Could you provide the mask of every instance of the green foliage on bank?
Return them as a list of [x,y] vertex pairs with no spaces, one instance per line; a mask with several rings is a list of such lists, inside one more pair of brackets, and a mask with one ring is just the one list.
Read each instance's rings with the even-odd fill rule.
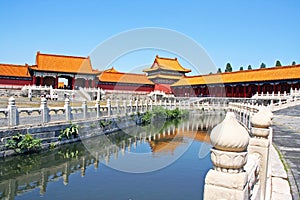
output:
[[78,125],[74,124],[71,124],[70,126],[63,130],[61,130],[59,137],[58,135],[58,140],[63,140],[61,139],[66,138],[68,139],[72,137],[76,138],[77,136],[78,138],[79,129]]
[[149,124],[154,121],[162,119],[167,119],[169,120],[174,119],[178,119],[184,117],[185,117],[188,115],[188,111],[186,110],[180,110],[177,108],[173,110],[169,110],[164,108],[160,106],[155,106],[151,111],[147,111],[143,116],[142,119],[142,123],[145,124]]
[[39,139],[35,139],[29,134],[21,135],[23,134],[18,133],[18,134],[7,140],[6,144],[5,145],[8,149],[12,149],[13,150],[17,153],[22,153],[33,152],[37,151],[41,149],[41,140]]

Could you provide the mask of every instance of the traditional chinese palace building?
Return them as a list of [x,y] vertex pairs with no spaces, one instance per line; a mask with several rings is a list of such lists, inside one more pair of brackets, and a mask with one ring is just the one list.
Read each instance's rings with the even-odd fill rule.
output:
[[154,88],[155,84],[150,80],[149,80],[145,74],[124,73],[120,72],[119,72],[112,67],[113,68],[104,71],[99,75],[99,79],[98,86],[99,87],[105,90],[112,91],[112,90],[123,91],[149,92],[147,93],[149,93],[154,90]]
[[63,78],[67,81],[66,88],[70,89],[74,89],[76,87],[96,87],[98,82],[97,77],[100,73],[100,72],[92,69],[91,61],[89,57],[81,57],[58,55],[46,54],[42,54],[39,52],[37,52],[36,59],[36,65],[29,67],[32,77],[32,85],[44,85],[51,86],[56,89],[58,88],[59,84],[59,78]]
[[37,52],[35,65],[22,65],[0,64],[0,87],[7,86],[13,86],[19,88],[25,85],[50,86],[54,88],[75,89],[79,87],[98,87],[108,91],[127,91],[148,93],[157,90],[173,94],[180,97],[187,96],[216,96],[239,97],[250,97],[257,93],[289,92],[291,88],[300,88],[300,65],[276,67],[262,69],[248,70],[207,75],[187,76],[185,75],[192,70],[182,67],[177,58],[165,58],[156,56],[154,61],[150,68],[144,70],[145,74],[126,73],[120,72],[113,68],[101,72],[92,68],[90,57],[85,57],[45,54]]
[[185,77],[186,72],[187,73],[192,71],[181,66],[182,65],[178,62],[177,58],[171,59],[173,58],[164,58],[160,57],[157,55],[151,67],[147,69],[143,70],[143,71],[147,73],[147,78],[152,81],[155,85],[155,90],[160,90],[165,92],[166,93],[172,93],[170,86],[178,81],[184,77]]
[[296,65],[294,66],[285,66],[251,70],[240,71],[217,74],[195,76],[182,78],[179,81],[172,85],[172,90],[176,96],[214,96],[241,97],[250,97],[257,93],[273,93],[271,92],[279,93],[277,92],[283,93],[284,91],[289,92],[291,88],[300,88],[300,65]]

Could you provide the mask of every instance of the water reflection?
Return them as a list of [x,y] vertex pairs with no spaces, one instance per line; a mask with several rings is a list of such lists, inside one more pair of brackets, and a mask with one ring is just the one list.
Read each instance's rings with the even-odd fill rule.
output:
[[[150,153],[153,159],[163,159],[168,155],[173,155],[175,151],[185,145],[192,140],[209,143],[209,133],[212,128],[222,120],[224,115],[210,115],[206,116],[195,114],[189,120],[178,122],[172,122],[168,123],[160,130],[156,130],[151,127],[133,127],[129,134],[125,134],[124,132],[120,132],[87,140],[84,145],[81,143],[77,143],[65,145],[53,150],[46,151],[39,154],[25,155],[7,158],[0,160],[0,199],[14,199],[15,196],[24,194],[38,188],[41,195],[45,194],[47,190],[47,186],[49,182],[55,182],[62,179],[63,184],[68,185],[70,174],[80,173],[83,178],[85,176],[87,167],[94,167],[96,170],[101,164],[99,163],[103,162],[107,164],[126,159],[126,155],[133,153]],[[88,151],[86,148],[86,143],[90,144]]]

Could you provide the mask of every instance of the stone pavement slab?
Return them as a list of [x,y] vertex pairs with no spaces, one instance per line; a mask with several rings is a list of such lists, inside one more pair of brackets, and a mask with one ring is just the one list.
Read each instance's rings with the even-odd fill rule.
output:
[[[300,173],[300,106],[292,107],[274,112],[273,125],[273,141],[274,143],[280,151],[284,158],[288,166],[288,176],[292,191],[293,199],[299,200]],[[290,180],[293,179],[295,180]]]

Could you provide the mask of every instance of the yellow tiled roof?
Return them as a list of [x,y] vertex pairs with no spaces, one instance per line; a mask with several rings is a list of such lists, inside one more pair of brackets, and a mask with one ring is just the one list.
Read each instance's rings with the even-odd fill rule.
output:
[[277,80],[296,79],[300,79],[300,65],[296,65],[294,66],[288,66],[276,67],[261,69],[250,70],[231,72],[216,74],[196,76],[182,78],[182,79],[172,85],[173,86],[196,85],[206,84],[235,83],[247,82],[270,81]]
[[154,85],[154,83],[148,79],[146,75],[142,74],[126,73],[116,72],[118,71],[112,68],[114,70],[106,70],[102,72],[99,76],[99,81],[102,82],[110,82],[119,83],[117,82],[136,84],[143,84]]
[[97,74],[99,74],[98,70],[93,70],[92,67],[91,62],[89,57],[85,57],[67,56],[63,55],[43,54],[37,52],[36,61],[36,63],[37,67],[32,69],[40,71],[63,72],[72,73]]
[[184,76],[178,76],[166,75],[158,74],[156,75],[148,76],[148,79],[160,78],[171,79],[180,79]]
[[162,69],[174,71],[183,72],[187,73],[192,71],[189,69],[187,69],[181,66],[177,59],[178,58],[171,59],[173,58],[163,58],[158,56],[157,55],[153,64],[150,68],[144,70],[144,72],[155,71],[153,70]]
[[21,65],[5,64],[0,64],[0,76],[10,76],[27,77],[31,77],[29,72],[28,67],[27,65]]

